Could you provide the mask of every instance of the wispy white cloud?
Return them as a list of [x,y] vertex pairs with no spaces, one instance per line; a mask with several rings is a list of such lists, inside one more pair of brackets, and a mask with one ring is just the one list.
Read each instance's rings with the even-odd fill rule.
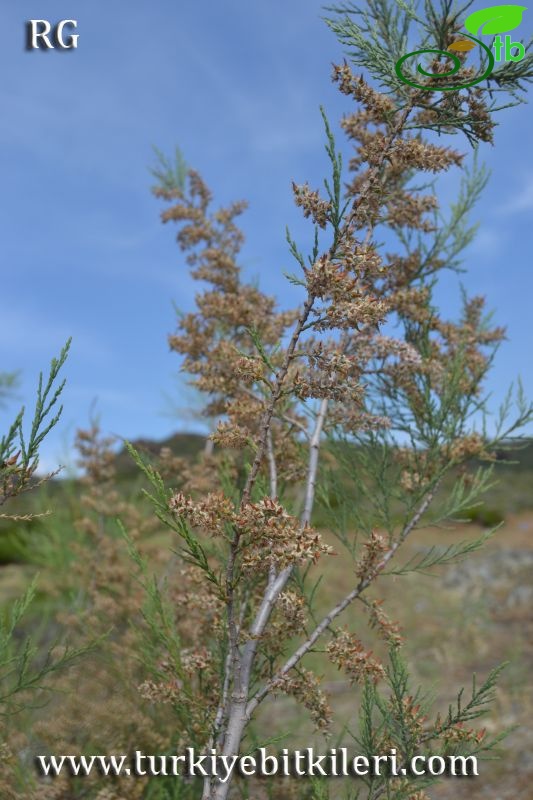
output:
[[533,210],[533,173],[528,173],[522,181],[522,187],[507,201],[501,205],[499,209],[501,213],[511,214],[524,212]]
[[122,411],[128,411],[138,413],[146,410],[146,398],[143,398],[140,393],[136,394],[129,391],[123,391],[108,387],[90,387],[77,385],[69,387],[69,395],[87,406],[87,410],[93,407],[96,414],[105,414],[106,409],[110,409]]
[[0,353],[3,353],[2,360],[9,355],[9,361],[13,362],[16,358],[30,354],[44,355],[49,359],[58,353],[60,349],[71,336],[73,340],[72,349],[77,355],[100,363],[109,358],[109,348],[99,341],[93,330],[90,335],[70,325],[43,316],[28,309],[0,307],[0,318],[2,322],[2,335],[0,339]]
[[506,239],[505,231],[501,228],[496,231],[486,227],[481,227],[477,232],[475,237],[470,247],[472,253],[487,256],[497,256],[501,251]]

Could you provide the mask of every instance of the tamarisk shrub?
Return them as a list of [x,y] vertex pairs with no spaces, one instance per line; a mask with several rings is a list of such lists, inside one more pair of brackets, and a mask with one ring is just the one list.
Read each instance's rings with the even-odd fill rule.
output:
[[[340,123],[353,148],[346,172],[325,112],[326,151],[332,171],[321,190],[293,182],[294,201],[313,227],[308,253],[287,233],[288,246],[296,266],[288,280],[302,291],[299,307],[288,310],[244,277],[238,262],[243,236],[236,222],[246,207],[241,201],[215,210],[211,192],[198,172],[160,156],[154,193],[167,204],[161,220],[178,225],[177,241],[199,286],[195,310],[182,314],[169,343],[196,389],[206,395],[205,415],[220,418],[211,438],[220,457],[219,483],[209,491],[168,490],[161,476],[130,449],[152,485],[151,497],[159,517],[179,536],[181,555],[196,583],[195,610],[210,630],[192,649],[164,653],[180,689],[174,702],[194,720],[194,731],[185,723],[176,735],[230,757],[279,735],[277,729],[249,737],[258,706],[281,692],[292,696],[308,710],[318,730],[329,731],[334,721],[317,672],[306,665],[308,654],[320,652],[352,681],[361,714],[356,740],[362,753],[377,754],[395,747],[402,765],[416,752],[481,754],[496,743],[466,724],[482,714],[494,691],[497,669],[447,716],[432,716],[421,690],[411,688],[398,627],[375,594],[388,576],[428,570],[461,558],[482,545],[485,537],[447,546],[440,533],[429,552],[402,563],[402,545],[420,526],[458,517],[489,485],[494,449],[531,418],[531,408],[519,395],[517,418],[508,424],[503,413],[491,432],[485,424],[484,382],[504,330],[491,326],[481,297],[465,298],[459,321],[443,319],[433,294],[441,270],[459,270],[461,253],[475,234],[466,219],[488,178],[484,168],[433,134],[464,134],[472,146],[493,140],[496,106],[486,89],[519,91],[520,81],[505,70],[482,86],[436,93],[398,83],[392,69],[412,16],[402,4],[369,1],[365,16],[351,5],[338,9],[329,23],[347,49],[351,60],[333,67],[333,80],[352,107]],[[323,613],[315,563],[341,557],[351,578],[352,589]],[[366,778],[366,797],[423,798],[428,778]],[[445,1],[438,10],[426,3],[425,40],[438,39],[440,51],[453,41],[458,22]],[[461,189],[447,216],[439,207],[433,176],[462,169]],[[202,800],[223,800],[234,792],[236,782],[205,778]],[[389,646],[388,662],[378,659],[365,644],[364,622],[375,628]],[[335,545],[313,521],[317,498],[337,539]],[[198,728],[198,696],[189,687],[200,678],[204,700]],[[381,86],[381,92],[352,68],[363,67]],[[472,458],[489,465],[476,471],[466,469]],[[390,252],[377,244],[386,237]],[[446,66],[445,51],[435,62]],[[327,797],[327,785],[314,790]]]

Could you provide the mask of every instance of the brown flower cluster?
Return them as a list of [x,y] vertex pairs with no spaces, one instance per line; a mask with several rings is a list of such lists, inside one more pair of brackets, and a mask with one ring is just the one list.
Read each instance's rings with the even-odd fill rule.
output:
[[383,601],[371,601],[368,606],[369,614],[369,623],[370,627],[376,630],[381,638],[390,645],[394,647],[399,647],[403,641],[398,623],[390,619],[382,607]]
[[141,697],[153,704],[167,704],[175,703],[179,700],[181,687],[180,682],[177,680],[157,683],[151,680],[147,680],[138,686],[138,691]]
[[305,599],[293,590],[285,590],[279,597],[276,608],[283,617],[286,622],[286,635],[293,635],[304,631],[307,618],[305,607]]
[[178,516],[186,520],[192,526],[213,536],[229,535],[230,530],[236,532],[240,543],[241,565],[245,571],[262,573],[272,567],[281,569],[291,564],[304,563],[308,561],[315,563],[322,554],[332,554],[332,548],[322,542],[320,534],[288,513],[278,501],[266,497],[256,503],[249,503],[236,510],[230,500],[221,493],[212,493],[196,501],[178,492],[169,499],[169,509]]
[[362,76],[355,77],[347,63],[345,61],[343,65],[334,65],[333,69],[332,80],[338,84],[339,91],[346,95],[350,96],[365,107],[371,121],[376,123],[387,122],[396,110],[394,100],[386,95],[378,92],[365,82]]
[[302,208],[305,218],[310,217],[320,228],[325,229],[330,219],[331,211],[331,203],[320,198],[318,191],[311,191],[307,183],[300,186],[293,182],[293,190],[296,205]]
[[400,469],[400,484],[404,491],[411,493],[419,491],[431,481],[437,473],[443,462],[435,456],[435,452],[430,455],[427,451],[410,448],[397,448],[394,454],[394,458]]
[[272,660],[285,653],[289,640],[294,637],[300,636],[306,631],[307,619],[307,612],[305,598],[292,589],[288,589],[280,594],[268,628],[262,635],[260,640],[261,646],[261,651],[265,656],[263,663],[259,668],[261,676],[267,681],[271,676]]
[[454,462],[460,463],[472,458],[476,458],[482,460],[494,460],[494,456],[486,450],[486,442],[480,434],[473,433],[453,440],[450,444],[448,450],[449,459]]
[[408,731],[411,742],[415,743],[419,743],[424,730],[424,726],[427,720],[427,716],[423,712],[421,705],[412,695],[402,697],[400,701],[393,697],[390,698],[389,703],[390,709],[393,715],[402,720],[402,723]]
[[[383,321],[389,308],[386,301],[377,297],[369,290],[369,286],[362,283],[361,276],[347,269],[345,263],[331,261],[325,255],[320,257],[306,273],[306,282],[310,295],[328,302],[316,312],[317,319],[313,327],[315,331],[338,330],[358,330],[366,326],[376,326]],[[364,267],[366,272],[369,268],[369,261],[363,258],[357,267]]]
[[242,551],[242,567],[248,572],[263,572],[272,566],[281,569],[292,564],[302,564],[310,561],[314,563],[324,554],[330,555],[334,550],[323,542],[320,534],[307,525],[302,526],[301,522],[287,512],[280,503],[267,497],[257,503],[250,503],[242,508],[236,518],[235,524],[243,538]]
[[376,574],[379,569],[383,556],[389,549],[389,546],[383,535],[373,530],[370,537],[364,542],[361,555],[356,565],[356,574],[361,581],[367,580]]
[[327,647],[327,654],[331,661],[349,677],[351,682],[363,683],[367,680],[376,683],[386,675],[383,665],[372,655],[372,651],[366,650],[359,638],[354,634],[350,634],[346,629],[338,633],[329,643]]
[[320,688],[320,681],[314,673],[305,669],[300,669],[297,676],[284,675],[276,680],[273,686],[274,691],[278,690],[293,697],[308,710],[317,730],[327,732],[331,722],[331,711],[325,694]]
[[248,388],[264,378],[264,365],[258,358],[249,331],[255,331],[265,346],[274,345],[294,319],[294,313],[276,310],[276,302],[253,285],[243,282],[237,260],[244,238],[234,221],[246,206],[241,202],[212,212],[211,207],[211,194],[197,173],[190,170],[187,189],[182,192],[155,192],[175,204],[161,215],[164,222],[188,223],[177,233],[181,249],[188,252],[187,260],[192,267],[192,277],[209,285],[197,295],[197,311],[181,316],[177,333],[169,337],[170,348],[184,357],[183,369],[194,377],[194,384],[211,398],[203,411],[208,416],[218,417],[230,413],[231,420],[213,440],[224,446],[243,446],[248,438],[240,433],[242,429],[255,432],[260,406],[249,399]]
[[476,730],[467,726],[461,721],[451,726],[442,725],[440,718],[438,718],[435,727],[438,730],[441,725],[445,729],[442,734],[442,738],[448,747],[465,743],[469,743],[480,744],[486,736],[486,728]]
[[169,499],[169,509],[178,516],[184,518],[193,526],[201,529],[213,536],[220,536],[225,534],[227,526],[231,526],[235,520],[235,515],[233,505],[230,500],[221,493],[208,493],[205,497],[195,500],[181,492],[177,492]]

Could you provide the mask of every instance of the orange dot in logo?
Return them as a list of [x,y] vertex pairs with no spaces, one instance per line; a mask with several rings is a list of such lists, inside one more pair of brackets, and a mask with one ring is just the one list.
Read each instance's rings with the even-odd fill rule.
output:
[[452,50],[462,52],[467,52],[475,47],[476,45],[475,43],[469,40],[458,40],[449,45],[448,50]]

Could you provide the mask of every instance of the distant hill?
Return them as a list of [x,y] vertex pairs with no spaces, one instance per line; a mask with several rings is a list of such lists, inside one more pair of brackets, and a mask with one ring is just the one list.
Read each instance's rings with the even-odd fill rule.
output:
[[[510,461],[515,463],[509,464],[509,469],[521,471],[526,471],[533,470],[533,438],[524,438],[520,444],[515,441],[509,441],[509,449],[500,448],[497,452],[498,461]],[[500,468],[506,466],[504,463]]]
[[[168,447],[175,456],[193,459],[205,448],[206,436],[198,433],[175,433],[162,440],[155,440],[142,438],[132,441],[132,445],[140,452],[155,457],[163,447]],[[119,479],[129,479],[140,472],[125,447],[117,453],[115,464]]]
[[[195,458],[205,447],[206,438],[205,434],[191,433],[175,433],[161,440],[156,440],[141,438],[132,442],[133,446],[141,452],[154,456],[158,454],[163,447],[167,447],[177,456]],[[520,443],[509,441],[509,449],[502,447],[497,452],[497,457],[499,462],[498,471],[500,475],[502,470],[511,470],[514,474],[533,471],[533,438],[527,438]],[[125,447],[118,452],[116,459],[116,468],[120,478],[129,478],[138,473],[138,470]],[[501,462],[513,462],[508,464]]]

